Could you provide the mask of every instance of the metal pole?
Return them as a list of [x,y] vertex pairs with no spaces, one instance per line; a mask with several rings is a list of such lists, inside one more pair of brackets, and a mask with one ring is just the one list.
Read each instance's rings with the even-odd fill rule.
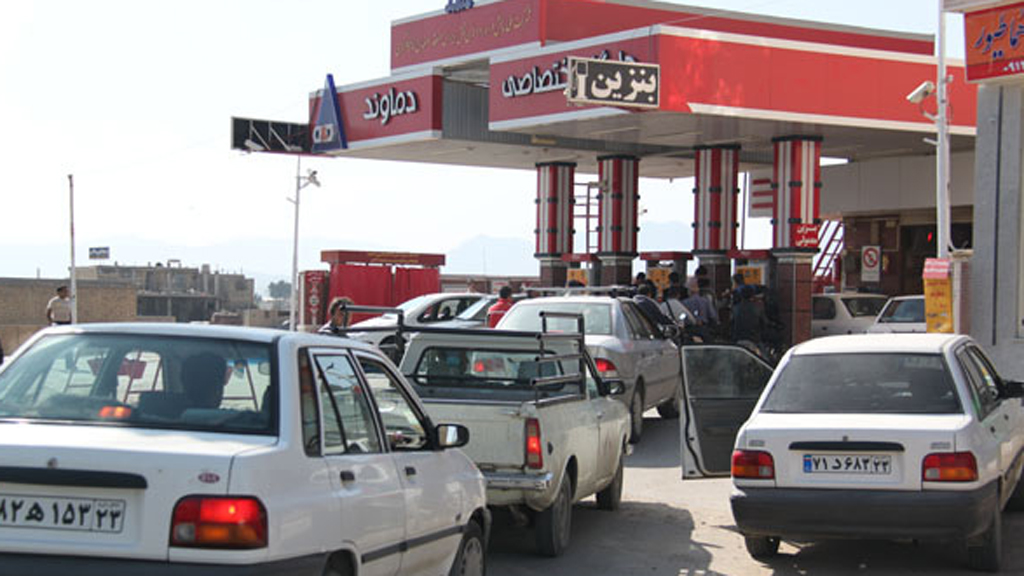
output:
[[744,173],[744,201],[741,206],[741,226],[740,249],[745,251],[745,245],[747,218],[747,213],[750,207],[750,197],[751,175],[749,171]]
[[289,320],[289,330],[294,331],[298,330],[297,321],[298,291],[298,255],[300,194],[302,186],[301,177],[301,156],[297,156],[297,164],[295,197],[292,201],[294,205],[293,259],[292,265],[291,284],[291,296]]
[[69,202],[70,224],[70,291],[72,323],[78,324],[76,268],[75,253],[74,205],[74,195],[73,174],[68,174],[69,186]]
[[936,191],[937,213],[936,223],[937,229],[937,258],[945,258],[949,256],[950,241],[949,154],[948,105],[947,86],[948,82],[945,57],[945,17],[942,0],[938,0],[938,32],[936,37],[938,62],[937,95],[938,111],[936,119],[937,131],[937,155],[936,168],[937,186]]

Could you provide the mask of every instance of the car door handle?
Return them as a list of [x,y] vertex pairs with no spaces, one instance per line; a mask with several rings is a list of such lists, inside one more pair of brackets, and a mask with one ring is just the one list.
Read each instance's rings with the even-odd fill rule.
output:
[[404,469],[405,474],[408,476],[414,476],[417,474],[417,470],[414,467],[410,466],[406,466]]
[[339,473],[340,479],[344,483],[354,482],[356,478],[354,472],[346,470],[344,470]]

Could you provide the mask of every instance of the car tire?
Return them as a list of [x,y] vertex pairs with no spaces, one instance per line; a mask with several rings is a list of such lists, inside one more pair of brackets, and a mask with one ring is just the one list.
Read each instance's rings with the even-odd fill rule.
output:
[[744,543],[749,555],[753,558],[761,560],[769,559],[777,555],[780,544],[780,538],[771,536],[752,536],[744,535]]
[[617,510],[620,506],[622,494],[624,475],[624,456],[620,455],[616,472],[612,481],[603,489],[596,494],[597,507],[602,510],[611,511]]
[[988,528],[980,535],[968,541],[967,550],[968,566],[973,570],[989,572],[998,572],[1001,564],[1002,550],[1002,528],[1001,513],[997,505],[993,518]]
[[471,521],[467,526],[452,566],[449,572],[449,576],[486,576],[486,547],[482,529],[475,521]]
[[630,437],[629,442],[633,444],[639,443],[641,439],[643,431],[644,395],[642,383],[638,381],[633,393],[629,408],[630,416]]
[[680,414],[679,407],[681,399],[681,388],[682,384],[681,382],[676,385],[672,398],[658,406],[657,409],[660,417],[664,419],[677,419]]
[[558,557],[567,549],[570,537],[572,509],[572,490],[570,478],[566,474],[561,484],[555,501],[551,506],[537,514],[535,526],[536,545],[539,553],[544,556],[551,557]]
[[1024,511],[1024,476],[1018,479],[1017,484],[1006,505],[1007,510],[1015,512]]

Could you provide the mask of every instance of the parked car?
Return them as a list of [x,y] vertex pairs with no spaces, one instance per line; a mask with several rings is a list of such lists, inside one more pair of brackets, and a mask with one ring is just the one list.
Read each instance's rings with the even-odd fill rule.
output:
[[[450,320],[437,322],[432,326],[448,328],[475,328],[486,327],[487,323],[487,314],[490,307],[496,303],[498,299],[498,295],[486,295],[473,303],[454,318]],[[512,296],[513,302],[517,302],[525,298],[525,294],[516,294]]]
[[[648,319],[631,299],[600,296],[535,297],[515,304],[498,323],[497,329],[540,332],[541,328],[540,312],[545,311],[583,314],[586,345],[598,371],[606,378],[620,379],[625,383],[626,393],[620,397],[629,409],[631,420],[631,443],[639,442],[643,429],[643,414],[647,409],[656,407],[663,418],[678,418],[678,402],[682,392],[679,348],[660,328]],[[574,321],[567,319],[553,319],[549,325],[554,330],[575,331]]]
[[[434,293],[419,296],[399,304],[396,308],[403,311],[403,324],[407,327],[425,326],[453,319],[486,295],[479,293]],[[390,349],[395,346],[397,335],[390,328],[397,326],[397,316],[393,314],[386,314],[353,324],[349,336],[356,339],[373,344],[386,349]],[[360,332],[359,329],[373,328],[373,330]]]
[[366,344],[334,337],[247,328],[156,324],[95,324],[43,329],[0,370],[0,566],[10,574],[122,573],[271,574],[482,574],[489,522],[483,476],[458,447],[469,441],[466,428],[453,424],[434,425],[407,382],[378,350]]
[[[684,473],[687,478],[731,470],[734,488],[730,498],[735,522],[752,557],[765,558],[776,554],[781,539],[814,540],[837,538],[958,540],[967,544],[969,566],[977,569],[998,571],[1002,551],[1001,524],[1004,505],[1018,510],[1024,503],[1024,490],[1019,482],[1024,452],[1024,384],[1002,380],[980,348],[968,336],[935,334],[878,334],[815,339],[795,347],[784,357],[736,439],[729,469],[723,448],[689,440],[695,428],[685,429]],[[687,407],[694,419],[720,414],[728,398]]]
[[464,448],[486,477],[488,506],[508,509],[514,518],[533,527],[537,550],[545,556],[559,556],[569,546],[573,503],[595,494],[600,509],[617,510],[622,494],[625,456],[628,452],[629,416],[624,405],[614,398],[625,391],[621,380],[603,380],[590,361],[580,333],[577,338],[567,339],[568,334],[542,334],[480,329],[471,331],[425,332],[413,336],[400,367],[423,399],[429,413],[438,420],[463,424],[470,429],[472,441]]
[[927,333],[927,326],[925,316],[924,295],[892,297],[877,317],[875,321],[868,329],[867,333]]
[[826,293],[812,295],[812,337],[865,333],[872,324],[887,302],[889,297],[883,295],[858,293]]

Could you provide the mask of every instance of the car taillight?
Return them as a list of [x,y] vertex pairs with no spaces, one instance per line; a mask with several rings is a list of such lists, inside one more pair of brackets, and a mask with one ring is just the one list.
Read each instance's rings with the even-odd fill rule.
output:
[[735,450],[732,455],[732,461],[731,472],[733,478],[762,479],[774,479],[774,464],[773,457],[767,452],[759,451]]
[[174,508],[171,530],[171,546],[210,548],[234,548],[239,549],[267,547],[267,515],[264,507],[258,499],[250,497],[230,497],[190,496],[180,500]]
[[543,456],[540,425],[538,419],[527,419],[525,426],[526,432],[526,466],[533,469],[539,469],[543,467]]
[[924,459],[922,466],[922,480],[932,482],[970,482],[978,479],[977,462],[972,452],[957,452],[955,453],[938,453],[928,454]]
[[613,362],[607,359],[601,358],[597,358],[595,361],[595,366],[598,372],[604,377],[617,376],[617,368]]

